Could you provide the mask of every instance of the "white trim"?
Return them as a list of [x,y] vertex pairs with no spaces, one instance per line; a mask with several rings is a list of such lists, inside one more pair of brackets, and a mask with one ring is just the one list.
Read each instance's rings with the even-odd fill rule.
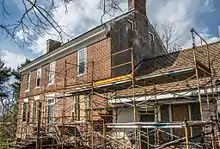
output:
[[56,95],[56,93],[48,93],[44,95],[46,96],[44,97],[49,98],[54,98]]
[[40,100],[40,95],[36,96],[34,96],[34,100],[36,101]]
[[29,99],[28,98],[24,98],[23,102],[26,103],[28,103]]
[[[196,89],[194,89],[190,91],[183,91],[172,93],[163,94],[159,95],[156,95],[156,99],[158,100],[165,99],[173,99],[177,98],[182,97],[197,96],[198,94],[198,90]],[[115,99],[109,100],[109,103],[115,104],[118,103],[130,102],[134,100],[133,99],[132,97],[127,97],[129,98],[125,98]],[[147,96],[143,96],[136,98],[136,102],[145,101],[150,101],[155,100],[155,95],[151,95]],[[220,90],[220,86],[219,86],[215,88],[214,87],[213,92],[219,92]],[[204,89],[200,89],[200,93],[201,95],[205,95],[205,93],[206,93]],[[212,88],[208,88],[207,91],[207,93],[212,93]]]

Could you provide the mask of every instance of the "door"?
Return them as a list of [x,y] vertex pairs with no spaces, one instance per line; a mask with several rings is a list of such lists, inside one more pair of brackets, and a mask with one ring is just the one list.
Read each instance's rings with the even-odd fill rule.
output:
[[[182,122],[186,120],[189,120],[188,108],[187,104],[182,104],[180,105],[172,105],[172,120],[175,122]],[[185,135],[185,133],[184,128],[174,128],[173,130],[173,134],[179,137],[184,137]]]
[[[155,143],[155,137],[154,139],[155,135],[154,137],[155,133],[154,132],[150,133],[150,132],[154,130],[151,128],[142,128],[141,131],[143,131],[141,138],[141,149],[150,149],[154,148],[150,146],[147,144],[151,144],[154,145]],[[155,121],[154,116],[155,118],[154,113],[153,111],[152,114],[144,114],[143,116],[143,113],[140,117],[140,121],[143,122],[153,122]],[[149,136],[149,138],[145,137],[148,136]],[[148,134],[150,135],[147,135]]]

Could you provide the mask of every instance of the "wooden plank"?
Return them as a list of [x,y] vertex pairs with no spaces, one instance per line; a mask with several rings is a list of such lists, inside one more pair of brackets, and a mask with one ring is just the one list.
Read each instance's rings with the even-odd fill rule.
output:
[[[178,122],[182,121],[189,120],[188,108],[187,104],[182,104],[178,105],[172,105],[172,120],[175,121],[180,121]],[[183,128],[174,128],[173,130],[173,134],[180,137],[184,137],[185,136],[185,132]]]

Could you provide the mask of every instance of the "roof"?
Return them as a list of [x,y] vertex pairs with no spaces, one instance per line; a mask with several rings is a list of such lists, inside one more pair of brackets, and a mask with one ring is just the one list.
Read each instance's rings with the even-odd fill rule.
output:
[[[136,70],[136,81],[139,78],[143,78],[143,76],[152,76],[150,79],[146,80],[144,86],[135,88],[136,92],[136,95],[143,95],[146,93],[150,95],[155,93],[156,90],[157,94],[162,93],[166,93],[171,92],[182,91],[194,89],[197,87],[196,82],[195,76],[192,76],[196,73],[184,74],[183,71],[190,68],[194,68],[195,66],[192,48],[178,51],[164,55],[148,59],[143,60],[140,64]],[[220,41],[208,44],[209,54],[210,55],[211,67],[213,83],[217,82],[220,78]],[[122,96],[132,96],[132,89],[129,90],[123,90],[117,92]],[[201,77],[199,82],[202,88],[206,81],[210,86],[209,82],[211,78],[207,78]],[[201,61],[207,58],[207,56],[202,57],[201,47],[201,46],[196,48],[201,51],[197,55],[197,59]],[[162,79],[161,83],[152,83],[153,76],[155,76],[155,79]],[[173,77],[174,71],[179,71],[182,70],[179,75],[175,78]],[[169,74],[165,76],[164,74]]]
[[106,38],[106,33],[108,30],[108,26],[111,22],[116,21],[120,19],[124,18],[130,15],[135,11],[133,10],[131,11],[129,11],[102,24],[74,38],[51,52],[49,52],[35,59],[31,62],[19,68],[19,72],[28,71],[35,69],[38,67],[40,67],[46,63],[48,63],[60,58],[73,52],[77,50],[85,47],[91,44]]

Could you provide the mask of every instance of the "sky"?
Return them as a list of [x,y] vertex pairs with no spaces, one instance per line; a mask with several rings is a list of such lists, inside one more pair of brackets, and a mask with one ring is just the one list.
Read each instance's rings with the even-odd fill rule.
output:
[[[191,45],[190,29],[193,27],[198,31],[201,36],[205,38],[209,42],[214,42],[219,40],[219,37],[217,28],[220,23],[220,0],[147,0],[147,14],[148,18],[152,24],[156,24],[159,26],[167,21],[174,22],[178,33],[181,37],[178,42],[183,48],[190,47]],[[98,9],[99,0],[79,0],[81,1],[74,0],[67,5],[67,12],[65,6],[60,2],[63,0],[55,0],[57,5],[57,9],[52,12],[54,20],[56,21],[69,36],[65,37],[64,41],[67,41],[95,27],[101,23],[100,19],[103,12]],[[46,47],[46,40],[50,38],[54,39],[56,34],[53,28],[48,28],[47,32],[48,32],[54,35],[52,37],[46,33],[42,36],[35,36],[33,40],[35,44],[31,44],[23,48],[21,48],[14,43],[10,37],[0,36],[0,58],[5,62],[7,66],[15,68],[27,58],[32,60],[36,58],[45,53]],[[4,19],[4,16],[0,15],[0,24],[8,23],[12,23],[16,21],[22,14],[24,9],[21,0],[8,0],[7,3],[7,10],[10,14],[10,17]],[[127,0],[122,0],[120,5],[124,13],[127,11]],[[18,39],[22,40],[21,31],[17,31],[16,35]],[[105,16],[104,19],[105,21],[114,17]],[[123,12],[117,12],[115,16],[119,15]]]

